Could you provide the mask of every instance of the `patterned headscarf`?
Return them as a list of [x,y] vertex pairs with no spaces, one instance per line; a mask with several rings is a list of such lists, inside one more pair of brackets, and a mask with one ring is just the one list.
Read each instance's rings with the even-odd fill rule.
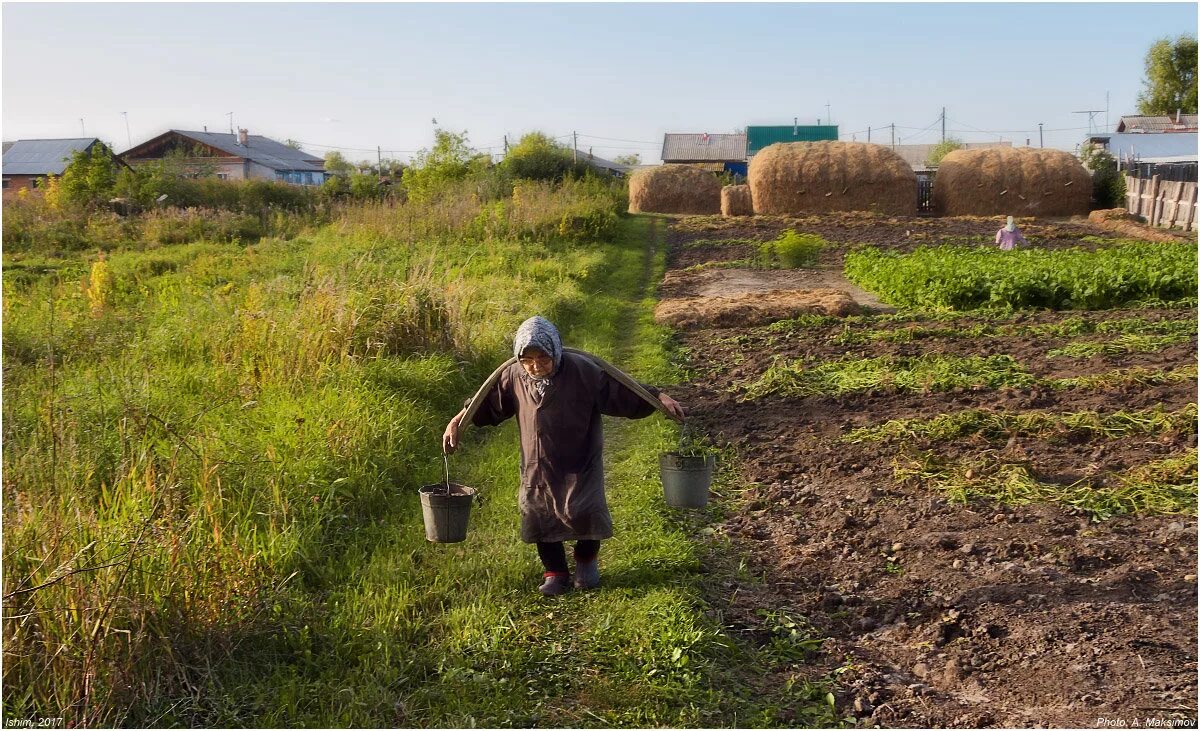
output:
[[[519,358],[526,349],[533,347],[545,352],[552,357],[556,373],[561,363],[563,351],[560,335],[554,325],[541,316],[534,316],[523,322],[519,327],[514,337],[514,355]],[[544,395],[545,387],[550,384],[551,377],[536,378],[526,373],[521,373],[533,384],[539,395]]]

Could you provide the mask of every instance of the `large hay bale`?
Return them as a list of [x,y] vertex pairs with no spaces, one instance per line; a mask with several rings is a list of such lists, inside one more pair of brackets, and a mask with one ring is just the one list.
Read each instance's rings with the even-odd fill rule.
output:
[[721,212],[723,216],[753,216],[753,206],[749,185],[725,185],[721,190]]
[[661,300],[655,309],[654,316],[657,323],[684,329],[700,327],[737,327],[762,325],[808,313],[814,313],[840,317],[861,313],[862,307],[844,291],[827,288],[801,290],[776,290],[710,297],[691,297]]
[[789,215],[835,211],[873,211],[894,215],[915,215],[917,211],[917,182],[915,173],[902,157],[887,147],[868,143],[823,141],[772,144],[757,153],[750,161],[748,176],[755,214]]
[[629,212],[697,214],[715,214],[720,212],[721,200],[721,186],[714,174],[686,165],[664,165],[638,170],[629,177]]
[[1091,177],[1081,163],[1070,153],[1050,149],[997,147],[978,149],[962,149],[951,152],[940,163],[934,182],[932,197],[934,211],[939,215],[953,216],[966,215],[1062,216],[1086,215],[1089,209],[1092,187]]

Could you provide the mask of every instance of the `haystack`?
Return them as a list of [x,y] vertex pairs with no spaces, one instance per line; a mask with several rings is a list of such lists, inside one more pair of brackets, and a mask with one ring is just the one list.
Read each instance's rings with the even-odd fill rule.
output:
[[837,289],[822,288],[802,290],[775,290],[714,297],[691,297],[663,300],[655,307],[655,322],[679,328],[708,327],[732,327],[762,325],[808,313],[814,313],[840,317],[861,313],[862,307],[845,292]]
[[887,147],[868,143],[826,141],[818,142],[777,143],[764,148],[751,159],[748,174],[755,214],[789,215],[835,211],[873,211],[893,215],[915,215],[917,211],[917,182],[915,173],[902,157]]
[[1088,218],[1089,222],[1099,227],[1130,238],[1160,242],[1178,242],[1181,236],[1172,234],[1165,230],[1152,227],[1141,222],[1138,217],[1121,208],[1090,211]]
[[629,177],[629,212],[697,214],[715,214],[721,211],[721,186],[714,174],[686,165],[664,165],[638,170]]
[[1092,189],[1091,177],[1079,161],[1067,152],[1049,149],[996,147],[977,149],[962,149],[951,152],[940,163],[934,182],[932,197],[934,211],[939,215],[953,216],[966,215],[1061,216],[1084,215],[1088,213]]
[[749,185],[729,185],[721,188],[721,212],[723,216],[753,216],[753,207],[750,189]]

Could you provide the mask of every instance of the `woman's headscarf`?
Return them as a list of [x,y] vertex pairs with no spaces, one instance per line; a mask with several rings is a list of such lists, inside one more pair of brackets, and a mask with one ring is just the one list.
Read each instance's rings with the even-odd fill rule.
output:
[[[545,352],[552,357],[556,373],[560,365],[563,353],[560,335],[554,325],[541,316],[534,316],[523,322],[519,327],[514,337],[514,355],[519,358],[526,349],[533,347]],[[545,386],[549,384],[550,377],[535,378],[523,372],[522,375],[528,378],[534,385],[540,396],[544,394]]]
[[1014,216],[1009,215],[1005,226],[1005,230],[1012,233],[1015,229]]

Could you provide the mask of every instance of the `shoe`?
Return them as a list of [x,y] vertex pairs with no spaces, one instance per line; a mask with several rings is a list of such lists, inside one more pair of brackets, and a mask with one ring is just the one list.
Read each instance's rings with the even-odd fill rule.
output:
[[556,596],[564,594],[570,591],[572,587],[571,583],[570,576],[566,574],[545,575],[545,579],[539,590],[543,596]]
[[576,562],[576,576],[574,582],[574,586],[579,589],[593,589],[600,585],[600,578],[598,562],[598,558],[588,562]]

